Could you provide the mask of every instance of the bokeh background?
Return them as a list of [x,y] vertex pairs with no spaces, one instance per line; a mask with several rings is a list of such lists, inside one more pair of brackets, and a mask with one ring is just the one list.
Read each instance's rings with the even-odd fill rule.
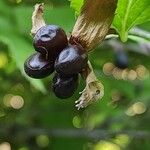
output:
[[[48,23],[60,25],[69,35],[75,22],[75,17],[74,12],[69,5],[69,1],[65,0],[47,0],[43,1],[33,0],[0,0],[0,150],[86,150],[149,150],[150,148],[150,73],[150,59],[148,55],[150,51],[150,46],[146,48],[149,52],[146,56],[144,50],[145,46],[139,46],[131,41],[123,45],[127,52],[129,59],[129,68],[121,70],[114,66],[114,51],[109,40],[105,42],[90,54],[89,58],[99,79],[101,80],[105,87],[105,95],[103,99],[85,109],[77,111],[73,104],[79,97],[79,92],[83,90],[85,82],[81,79],[79,89],[73,97],[66,100],[61,100],[55,97],[51,89],[51,82],[53,75],[43,80],[33,80],[24,75],[23,64],[26,58],[34,52],[32,45],[32,37],[30,36],[31,22],[31,17],[34,4],[38,2],[43,2],[46,4],[44,17]],[[150,22],[140,26],[150,32]],[[134,52],[137,47],[138,52]]]

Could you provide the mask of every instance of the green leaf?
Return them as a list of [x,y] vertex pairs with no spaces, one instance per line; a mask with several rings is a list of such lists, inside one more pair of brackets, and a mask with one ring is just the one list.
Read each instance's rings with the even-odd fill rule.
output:
[[46,89],[45,89],[44,85],[41,80],[34,80],[30,78],[27,77],[24,72],[24,67],[23,65],[25,60],[28,56],[32,54],[32,49],[33,49],[31,45],[32,44],[30,44],[24,39],[22,38],[24,37],[19,37],[19,35],[10,35],[9,38],[4,36],[0,36],[0,41],[6,44],[12,55],[12,56],[16,62],[17,67],[18,67],[24,76],[31,82],[34,87],[44,93],[46,93]]
[[129,30],[133,27],[137,25],[141,24],[150,20],[150,0],[119,0],[115,18],[113,23],[113,27],[116,29],[120,36],[122,41],[125,42],[127,41],[128,33]]
[[75,10],[75,14],[78,16],[80,13],[81,8],[84,2],[84,0],[71,0],[70,7],[74,9]]
[[134,28],[129,31],[129,35],[132,35],[140,37],[146,39],[150,41],[150,32],[139,28]]
[[143,37],[138,36],[134,35],[129,35],[128,38],[138,43],[143,43],[150,44],[150,40],[146,39]]

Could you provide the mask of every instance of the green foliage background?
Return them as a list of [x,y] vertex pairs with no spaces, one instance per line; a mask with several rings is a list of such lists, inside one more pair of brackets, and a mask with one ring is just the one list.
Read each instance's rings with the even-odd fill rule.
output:
[[[112,138],[104,138],[97,140],[79,137],[77,138],[58,137],[54,135],[49,135],[48,130],[61,129],[68,131],[67,129],[86,129],[90,130],[97,129],[116,132],[116,131],[129,130],[146,131],[148,134],[150,129],[150,81],[150,76],[132,81],[128,80],[118,80],[112,76],[108,76],[104,74],[103,69],[104,64],[114,61],[114,52],[109,46],[101,46],[91,53],[90,58],[97,76],[101,80],[105,87],[105,95],[102,101],[94,104],[83,110],[77,111],[74,105],[74,101],[78,99],[79,95],[78,93],[84,89],[84,81],[82,81],[76,93],[72,98],[65,100],[60,100],[53,95],[51,88],[51,82],[52,76],[42,80],[34,80],[25,76],[23,69],[23,64],[26,58],[34,52],[32,45],[32,38],[29,33],[31,28],[31,17],[33,9],[33,5],[40,1],[34,0],[1,0],[0,3],[0,143],[9,142],[13,150],[33,150],[44,149],[61,150],[59,149],[70,150],[82,149],[89,150],[124,150],[122,149],[133,150],[150,149],[149,138],[145,138],[141,139],[129,137],[127,134],[119,134]],[[47,0],[39,2],[45,2],[46,5],[45,16],[46,21],[51,24],[57,24],[64,28],[69,35],[71,31],[75,21],[74,11],[71,9],[67,0]],[[142,54],[128,51],[130,62],[129,70],[134,69],[139,65],[145,66],[149,72],[150,70],[150,58]],[[22,108],[17,110],[6,104],[6,100],[10,97],[16,95],[20,96],[24,99],[24,104]],[[128,115],[127,110],[137,102],[142,102],[145,108],[144,112],[140,114]],[[141,25],[142,28],[150,31],[150,23],[148,22]],[[119,99],[115,100],[114,96],[116,92]],[[38,132],[43,128],[48,132]],[[39,129],[34,133],[34,129]]]

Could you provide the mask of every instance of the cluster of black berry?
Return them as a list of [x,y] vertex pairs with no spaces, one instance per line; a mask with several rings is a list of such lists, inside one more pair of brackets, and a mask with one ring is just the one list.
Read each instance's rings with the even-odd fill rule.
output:
[[40,28],[35,35],[33,41],[33,45],[35,49],[36,53],[32,55],[25,61],[24,68],[27,75],[33,78],[40,79],[48,76],[54,72],[54,70],[56,71],[55,75],[54,75],[52,88],[56,96],[63,99],[71,97],[74,93],[77,88],[78,84],[78,75],[81,71],[87,67],[88,56],[86,52],[83,48],[83,47],[77,44],[70,44],[68,41],[65,31],[59,27],[55,25],[47,25]]

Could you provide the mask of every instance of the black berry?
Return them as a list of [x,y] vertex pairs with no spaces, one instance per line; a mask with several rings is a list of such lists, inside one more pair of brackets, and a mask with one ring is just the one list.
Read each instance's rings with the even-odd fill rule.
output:
[[123,51],[117,51],[115,55],[115,66],[121,69],[124,69],[128,67],[129,63],[128,57],[126,53]]
[[55,62],[55,70],[59,73],[66,75],[76,74],[80,72],[87,67],[88,56],[86,52],[81,46],[75,45],[70,45],[64,49],[59,55]]
[[74,75],[73,75],[70,77],[62,77],[60,74],[56,73],[53,79],[53,91],[58,98],[65,99],[71,97],[74,93],[78,86],[78,74]]
[[64,30],[59,27],[55,25],[48,25],[41,27],[37,32],[35,35],[33,42],[34,47],[36,51],[40,52],[42,55],[46,55],[46,58],[50,60],[55,60],[58,55],[61,51],[63,49],[68,45],[68,42],[67,37]]
[[43,78],[51,74],[54,70],[54,62],[51,61],[47,61],[44,56],[39,53],[36,53],[32,55],[25,61],[24,65],[24,69],[27,75],[33,78],[34,78],[38,79]]

